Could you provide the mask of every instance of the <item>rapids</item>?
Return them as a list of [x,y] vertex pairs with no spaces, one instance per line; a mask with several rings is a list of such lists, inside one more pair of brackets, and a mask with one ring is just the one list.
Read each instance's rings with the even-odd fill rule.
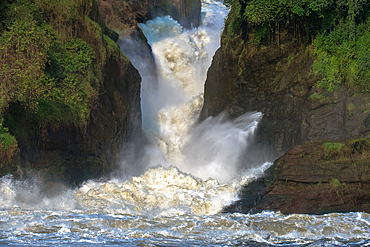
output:
[[[194,30],[185,30],[169,17],[162,17],[139,25],[152,48],[156,63],[156,78],[146,62],[133,52],[127,54],[142,76],[142,98],[143,128],[148,138],[148,144],[137,161],[122,160],[122,176],[106,180],[85,182],[81,187],[74,189],[61,188],[55,195],[46,195],[38,178],[22,181],[14,180],[10,175],[0,178],[0,244],[24,246],[71,246],[232,246],[236,245],[261,246],[345,246],[370,245],[370,214],[356,212],[343,214],[337,213],[318,216],[293,214],[285,215],[278,212],[265,212],[257,214],[221,214],[222,208],[238,199],[238,189],[260,176],[272,164],[268,162],[260,164],[246,162],[245,155],[254,156],[248,152],[248,147],[253,144],[253,133],[263,115],[258,112],[247,113],[231,122],[225,113],[198,124],[197,119],[203,103],[203,87],[207,71],[214,53],[219,46],[219,38],[228,9],[219,1],[203,0],[202,5],[202,26]],[[130,51],[125,47],[121,47],[123,51]]]

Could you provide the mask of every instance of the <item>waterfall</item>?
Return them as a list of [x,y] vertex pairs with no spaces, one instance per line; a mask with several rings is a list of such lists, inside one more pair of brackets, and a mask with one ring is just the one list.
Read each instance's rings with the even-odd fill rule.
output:
[[[145,159],[142,163],[147,168],[159,165],[166,167],[175,166],[184,171],[202,179],[213,178],[222,183],[228,182],[237,176],[243,165],[240,159],[247,148],[259,121],[262,117],[262,113],[247,113],[235,120],[228,120],[226,113],[198,124],[197,120],[203,105],[203,93],[207,70],[210,65],[213,55],[220,44],[220,35],[228,10],[222,3],[215,1],[203,1],[202,26],[192,30],[186,30],[169,16],[159,17],[139,25],[152,49],[155,60],[156,71],[148,71],[154,67],[136,56],[132,55],[132,50],[128,55],[135,66],[139,67],[139,72],[143,75],[142,94],[143,128],[151,143],[147,148]],[[126,44],[120,46],[125,50]],[[158,80],[152,80],[157,76]]]
[[[262,113],[254,112],[247,113],[235,119],[229,119],[226,113],[207,119],[201,123],[196,122],[203,103],[202,93],[206,72],[214,52],[219,45],[219,36],[227,10],[221,3],[208,0],[203,2],[202,26],[193,30],[185,30],[169,17],[158,18],[141,26],[152,48],[155,58],[155,65],[152,58],[137,54],[138,50],[130,49],[130,42],[140,42],[134,46],[150,50],[146,44],[135,38],[120,42],[121,46],[143,78],[142,94],[143,128],[149,140],[138,163],[127,160],[121,165],[126,166],[127,176],[97,181],[86,181],[81,187],[73,189],[63,188],[53,195],[45,195],[36,176],[32,179],[21,181],[13,179],[10,175],[0,178],[0,245],[37,246],[44,245],[67,246],[254,246],[370,246],[370,215],[366,213],[337,213],[322,215],[284,214],[266,211],[257,214],[221,213],[222,208],[238,199],[238,189],[261,175],[272,163],[266,163],[252,166],[243,160],[243,155],[253,140],[253,133],[262,117]],[[142,166],[138,175],[134,171],[137,164]]]

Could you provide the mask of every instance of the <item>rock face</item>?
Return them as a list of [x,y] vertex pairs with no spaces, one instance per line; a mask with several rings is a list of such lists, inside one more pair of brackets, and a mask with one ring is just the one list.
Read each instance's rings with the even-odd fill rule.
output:
[[198,27],[201,23],[201,0],[145,0],[147,1],[139,0],[99,0],[99,7],[103,17],[108,27],[117,31],[121,31],[130,27],[135,27],[137,23],[156,18],[156,17],[169,15],[187,29]]
[[199,27],[201,23],[201,1],[199,0],[150,0],[149,3],[149,12],[151,17],[154,18],[158,16],[162,16],[169,15],[175,20],[179,22],[182,26],[188,29]]
[[284,214],[300,213],[309,214],[322,214],[332,212],[344,212],[357,211],[370,212],[370,162],[369,158],[370,152],[367,139],[360,139],[350,140],[336,140],[335,142],[323,141],[317,141],[302,145],[297,145],[280,158],[265,172],[265,176],[244,187],[240,193],[241,200],[230,206],[223,211],[228,212],[256,213],[265,210],[280,211]]
[[118,46],[107,35],[111,34],[104,24],[98,9],[97,2],[92,1],[92,5],[89,7],[83,22],[77,23],[74,27],[75,37],[82,39],[93,48],[101,73],[98,99],[90,111],[90,117],[85,125],[81,125],[72,123],[40,129],[24,111],[22,106],[12,105],[10,114],[20,130],[16,134],[20,150],[21,166],[14,166],[12,172],[21,177],[33,176],[36,172],[49,181],[61,180],[73,184],[78,184],[90,178],[96,178],[109,173],[117,168],[123,152],[129,148],[127,143],[140,144],[141,140],[141,112],[140,99],[141,77],[128,58],[123,55]]
[[209,69],[205,86],[205,100],[201,115],[201,121],[209,116],[214,116],[224,111],[228,111],[233,118],[250,111],[261,111],[264,115],[256,134],[257,145],[266,151],[267,158],[272,159],[284,154],[289,148],[295,145],[310,141],[329,138],[334,139],[353,137],[362,137],[368,135],[370,128],[367,102],[370,100],[370,96],[362,94],[343,88],[333,93],[329,93],[313,86],[319,79],[312,71],[313,60],[310,48],[293,41],[286,32],[281,32],[278,40],[273,41],[266,45],[258,46],[240,36],[229,39],[224,32],[221,47],[216,53]]
[[108,27],[112,29],[117,31],[121,31],[128,28],[137,26],[137,22],[143,22],[150,18],[149,8],[148,5],[148,1],[136,0],[99,0],[98,2],[100,11],[105,22]]

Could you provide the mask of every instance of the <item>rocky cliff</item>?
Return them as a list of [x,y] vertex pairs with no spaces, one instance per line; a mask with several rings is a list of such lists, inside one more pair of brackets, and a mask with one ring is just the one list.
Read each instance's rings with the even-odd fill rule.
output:
[[[355,89],[343,86],[333,93],[315,86],[321,78],[312,71],[312,67],[315,57],[312,52],[312,45],[303,44],[296,39],[286,30],[280,30],[279,36],[263,44],[257,45],[252,39],[254,30],[250,28],[248,36],[238,35],[230,37],[225,28],[221,41],[221,46],[214,56],[212,64],[208,72],[205,84],[204,106],[201,113],[201,120],[227,110],[233,118],[250,111],[261,111],[264,115],[256,134],[257,145],[266,151],[268,158],[275,158],[283,154],[291,147],[305,142],[329,138],[334,139],[367,136],[370,130],[368,108],[367,103],[370,99],[369,94],[364,94]],[[230,20],[230,15],[226,25]]]
[[[56,27],[54,22],[50,24],[60,32],[69,35],[66,39],[81,39],[91,47],[95,56],[94,74],[89,76],[92,89],[86,86],[87,90],[96,90],[98,97],[89,104],[89,114],[86,122],[70,121],[63,121],[63,114],[61,118],[54,116],[50,124],[44,119],[47,124],[43,125],[36,112],[25,109],[24,105],[17,102],[12,103],[6,113],[6,124],[11,132],[17,139],[20,152],[20,162],[0,168],[1,175],[11,172],[19,177],[26,177],[30,175],[40,174],[49,181],[66,181],[72,184],[78,184],[89,178],[96,178],[108,173],[117,168],[122,153],[127,147],[127,143],[135,141],[140,143],[141,137],[140,75],[130,62],[128,58],[123,55],[118,46],[109,36],[116,40],[118,36],[106,27],[99,11],[97,1],[81,1],[74,7],[78,8],[80,16],[74,17]],[[55,115],[55,111],[49,113]],[[64,118],[69,118],[67,114]]]
[[353,211],[370,212],[370,179],[369,144],[368,139],[346,139],[333,142],[323,140],[295,146],[273,164],[265,173],[264,177],[257,180],[246,186],[240,191],[241,200],[225,209],[225,212],[232,212],[255,213],[265,210],[280,211],[284,214],[300,213],[309,214],[321,214],[333,212],[349,212]]
[[137,26],[137,23],[144,22],[147,20],[153,19],[159,16],[164,16],[169,15],[187,29],[198,27],[201,23],[201,0],[145,0],[147,1],[139,0],[125,0],[121,1],[117,0],[99,0],[99,7],[107,26],[117,31],[121,31],[128,28]]
[[[272,160],[282,155],[266,173],[264,177],[246,186],[240,193],[240,200],[226,209],[225,212],[235,212],[252,213],[267,210],[280,211],[284,213],[310,213],[319,214],[332,212],[364,211],[369,212],[369,184],[368,139],[355,139],[369,137],[370,125],[369,104],[370,96],[366,88],[370,78],[362,74],[362,70],[356,67],[363,60],[368,61],[368,53],[362,56],[361,50],[370,45],[361,37],[370,34],[368,28],[361,29],[360,26],[368,27],[369,15],[362,13],[360,19],[353,15],[350,20],[352,5],[344,5],[337,1],[318,6],[302,4],[298,1],[287,2],[275,1],[252,1],[234,0],[221,38],[221,46],[215,55],[207,76],[205,86],[204,105],[200,116],[201,120],[228,111],[233,118],[250,111],[258,111],[265,114],[257,129],[255,151],[263,150],[261,155],[266,159]],[[364,4],[359,10],[367,11],[370,5]],[[329,24],[326,17],[342,21],[334,21]],[[348,24],[353,26],[352,31],[348,29]],[[348,56],[345,49],[352,51]],[[341,14],[332,9],[342,10]],[[357,30],[356,37],[353,30]]]

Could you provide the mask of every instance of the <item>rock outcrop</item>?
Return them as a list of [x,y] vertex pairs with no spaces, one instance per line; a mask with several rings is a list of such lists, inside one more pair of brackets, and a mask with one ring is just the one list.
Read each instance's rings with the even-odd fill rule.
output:
[[116,31],[121,31],[128,28],[137,26],[137,23],[145,22],[147,20],[153,19],[159,16],[164,16],[169,15],[187,29],[198,27],[201,23],[201,0],[149,0],[145,1],[139,0],[125,0],[121,1],[117,0],[99,0],[99,7],[103,17],[108,27]]
[[[221,46],[214,56],[212,64],[208,71],[205,87],[204,104],[201,114],[200,121],[225,111],[235,118],[247,112],[258,111],[264,114],[256,133],[256,144],[251,147],[257,151],[263,150],[261,155],[266,160],[273,160],[282,155],[266,173],[264,177],[246,186],[241,192],[239,201],[227,208],[224,212],[234,212],[253,213],[265,210],[280,211],[285,214],[298,213],[320,214],[330,212],[369,211],[369,178],[368,145],[361,146],[355,140],[343,139],[369,137],[370,129],[370,109],[368,104],[370,97],[357,83],[343,76],[342,80],[337,82],[338,87],[325,89],[320,78],[313,69],[318,54],[313,42],[318,31],[300,28],[305,21],[305,17],[292,19],[267,14],[268,18],[263,21],[249,20],[245,1],[233,1],[221,39]],[[335,143],[335,148],[330,148],[331,143]]]
[[329,138],[333,139],[363,137],[369,134],[370,129],[368,107],[367,103],[370,99],[369,95],[357,93],[353,90],[343,87],[338,91],[331,93],[314,86],[319,79],[312,71],[312,66],[314,59],[311,52],[312,47],[307,47],[291,39],[287,32],[281,32],[279,40],[275,40],[266,45],[257,46],[252,42],[241,36],[230,38],[224,32],[221,47],[216,53],[208,72],[205,87],[204,105],[201,114],[201,120],[225,111],[229,112],[232,117],[236,117],[250,111],[258,111],[264,114],[256,134],[257,145],[266,151],[268,158],[273,159],[283,154],[291,147],[305,142]]
[[175,20],[179,22],[182,26],[188,29],[199,27],[201,23],[201,1],[199,0],[150,0],[149,3],[149,12],[151,17],[154,18],[158,16],[162,16],[169,15]]
[[327,140],[317,141],[292,147],[287,153],[281,157],[265,172],[265,176],[245,186],[240,192],[241,200],[230,206],[223,211],[228,212],[256,213],[265,210],[280,211],[284,214],[300,213],[307,214],[321,214],[333,212],[351,212],[355,211],[370,212],[370,162],[369,158],[370,152],[368,139],[350,139],[331,142]]
[[141,138],[141,110],[140,99],[141,77],[128,58],[124,56],[116,43],[107,36],[113,34],[105,25],[100,15],[99,9],[96,1],[92,1],[86,6],[80,5],[82,18],[73,25],[73,36],[81,39],[91,46],[95,53],[99,74],[99,84],[94,86],[98,89],[98,98],[91,108],[89,118],[85,124],[73,123],[54,124],[53,126],[40,127],[37,122],[33,121],[32,113],[25,111],[23,105],[13,104],[9,109],[7,122],[15,126],[12,130],[18,141],[21,161],[18,165],[12,166],[11,170],[0,170],[1,174],[10,172],[21,177],[33,176],[39,174],[48,181],[63,181],[72,184],[79,184],[87,179],[96,178],[116,170],[123,152],[128,148],[128,143],[140,144]]

